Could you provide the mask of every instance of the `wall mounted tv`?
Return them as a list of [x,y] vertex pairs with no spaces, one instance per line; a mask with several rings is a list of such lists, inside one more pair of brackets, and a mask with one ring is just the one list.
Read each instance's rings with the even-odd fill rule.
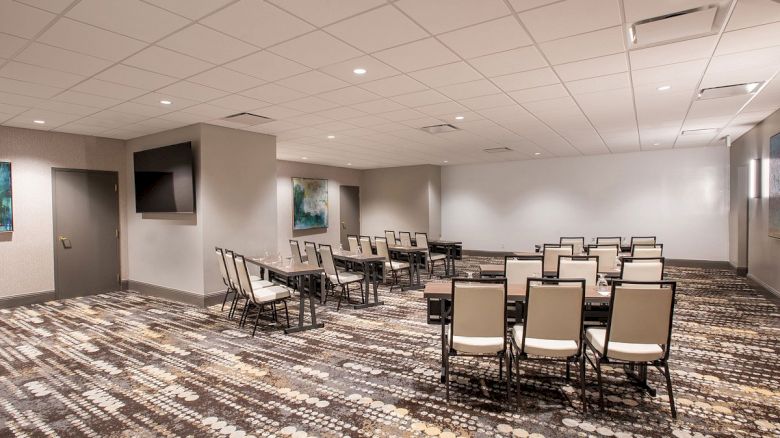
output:
[[191,142],[187,142],[174,145],[134,152],[134,167],[136,206],[136,212],[141,213],[155,212],[160,213],[195,213],[195,203],[194,164]]

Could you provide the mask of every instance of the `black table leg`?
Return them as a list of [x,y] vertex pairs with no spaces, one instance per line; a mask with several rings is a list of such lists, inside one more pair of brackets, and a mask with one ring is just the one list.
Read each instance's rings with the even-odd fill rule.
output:
[[[299,317],[297,326],[286,329],[284,333],[288,334],[325,327],[323,323],[317,323],[316,318],[316,311],[315,307],[313,289],[316,283],[315,275],[303,275],[298,276],[299,292],[300,297],[299,302]],[[309,289],[310,313],[311,324],[305,325],[305,298],[306,290],[304,280],[308,283]]]
[[[384,301],[379,301],[378,290],[378,267],[376,263],[370,262],[364,262],[364,268],[366,284],[365,299],[365,303],[352,306],[356,309],[359,309],[383,305]],[[373,302],[370,302],[370,294],[369,275],[371,275],[371,282],[373,285],[373,292],[374,298]]]
[[443,384],[445,381],[445,369],[446,343],[445,323],[446,319],[445,310],[445,300],[440,298],[440,315],[441,337],[441,367],[440,380]]

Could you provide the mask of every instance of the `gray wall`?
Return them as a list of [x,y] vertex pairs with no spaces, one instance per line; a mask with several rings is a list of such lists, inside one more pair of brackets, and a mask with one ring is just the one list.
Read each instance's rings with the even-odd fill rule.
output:
[[127,245],[125,203],[127,192],[125,184],[125,158],[124,141],[86,136],[0,126],[0,161],[12,161],[14,233],[0,233],[0,298],[54,291],[52,199],[52,167],[119,171],[120,221],[121,235],[120,248],[123,278],[127,278]]
[[[738,220],[733,220],[730,227],[730,241],[738,246],[734,254],[744,252],[746,248],[748,275],[780,295],[780,239],[772,238],[768,236],[768,185],[769,143],[770,137],[780,132],[780,111],[777,111],[735,141],[730,149],[732,200],[736,200],[731,207],[733,218],[737,219],[741,209],[745,209],[744,193],[738,193],[739,168],[747,165],[750,159],[760,158],[762,162],[761,181],[762,189],[760,199],[750,199],[747,209],[749,217],[747,221],[747,234],[740,228]],[[732,263],[742,261],[736,256]],[[746,185],[742,184],[742,190],[746,190]],[[748,175],[742,174],[743,179]]]

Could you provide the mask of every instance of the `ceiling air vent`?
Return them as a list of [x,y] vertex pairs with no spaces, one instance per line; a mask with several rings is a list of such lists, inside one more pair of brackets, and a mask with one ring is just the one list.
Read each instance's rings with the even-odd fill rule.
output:
[[243,112],[224,117],[221,120],[242,125],[247,126],[251,126],[266,123],[273,121],[273,119],[249,113]]
[[433,125],[420,128],[422,130],[431,134],[437,134],[456,131],[460,129],[450,124],[440,124],[438,125]]
[[708,134],[712,134],[716,132],[718,130],[715,128],[705,128],[701,129],[695,129],[681,131],[683,136],[695,135]]
[[700,100],[730,97],[749,94],[757,92],[761,88],[762,82],[752,82],[750,83],[736,84],[732,85],[713,87],[701,89],[698,95],[698,99]]
[[722,0],[714,0],[709,4],[695,8],[672,12],[662,15],[643,19],[632,24],[628,30],[628,41],[631,49],[635,48],[666,44],[672,42],[690,39],[717,33],[724,22],[728,12],[730,1]]
[[484,152],[489,153],[503,153],[510,152],[513,150],[512,149],[505,147],[498,147],[494,148],[488,148],[483,150]]

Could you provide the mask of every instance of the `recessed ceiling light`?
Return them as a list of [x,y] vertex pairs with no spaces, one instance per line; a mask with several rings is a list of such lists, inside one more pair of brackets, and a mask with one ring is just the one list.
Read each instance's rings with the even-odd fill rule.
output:
[[363,75],[367,73],[367,70],[364,68],[355,68],[352,72],[358,75]]
[[534,156],[540,156],[541,154],[540,152],[536,152],[535,151]]
[[303,160],[307,160],[308,158],[304,156],[302,158]]
[[336,137],[333,135],[328,135],[327,138],[329,139],[333,139]]
[[45,121],[43,120],[34,120],[33,123],[38,124],[45,124]]
[[658,146],[661,144],[659,143],[653,143],[653,146]]
[[347,163],[348,166],[352,166],[352,163]]
[[448,160],[444,160],[443,163],[446,163],[444,164],[448,163]]
[[664,86],[660,86],[656,89],[659,91],[666,91],[672,88],[668,85],[662,85]]
[[167,100],[161,100],[160,103],[164,105],[171,105],[172,103],[171,101]]
[[458,120],[463,120],[464,118],[464,116],[456,116],[455,119]]

